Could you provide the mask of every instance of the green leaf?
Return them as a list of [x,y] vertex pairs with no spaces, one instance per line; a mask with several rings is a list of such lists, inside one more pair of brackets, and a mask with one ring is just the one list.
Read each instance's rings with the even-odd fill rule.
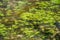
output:
[[60,0],[51,0],[51,2],[56,4],[60,4]]

